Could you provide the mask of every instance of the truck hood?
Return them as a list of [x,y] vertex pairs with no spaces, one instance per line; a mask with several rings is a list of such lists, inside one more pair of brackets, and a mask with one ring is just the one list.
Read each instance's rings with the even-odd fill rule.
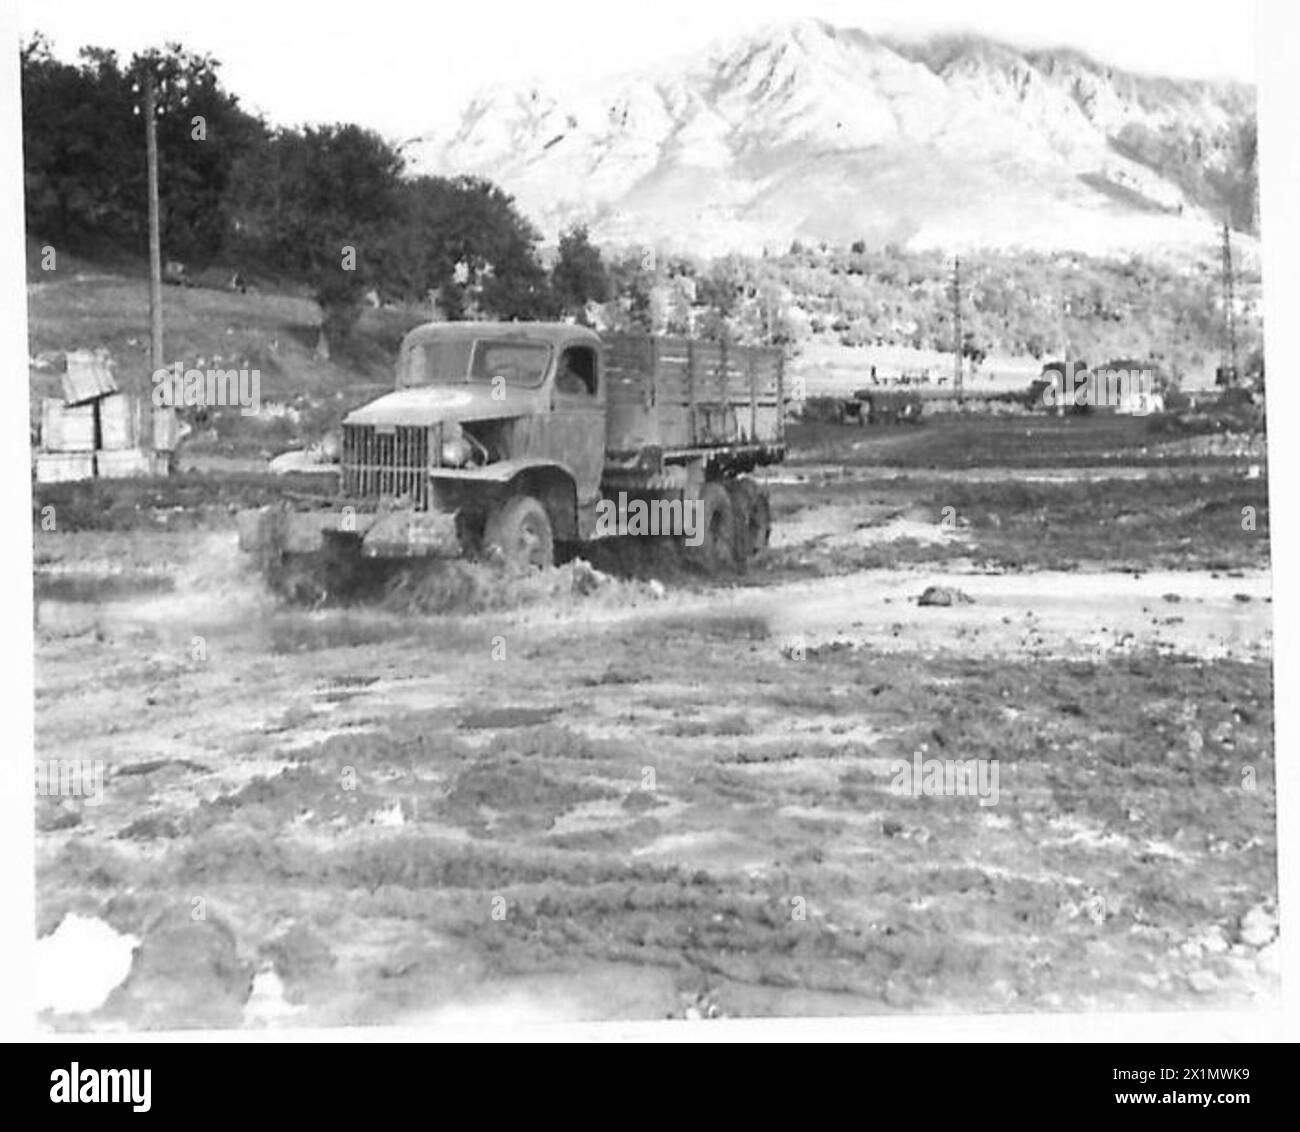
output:
[[342,423],[351,425],[406,426],[427,426],[443,422],[485,420],[535,414],[541,407],[543,396],[540,391],[505,387],[503,398],[494,398],[490,386],[453,385],[449,386],[426,386],[397,390],[351,412]]

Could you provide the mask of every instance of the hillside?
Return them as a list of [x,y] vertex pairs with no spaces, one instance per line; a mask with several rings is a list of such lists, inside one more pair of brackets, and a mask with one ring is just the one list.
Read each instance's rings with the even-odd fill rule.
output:
[[[240,294],[210,287],[164,288],[166,358],[190,368],[246,368],[259,370],[262,413],[244,417],[233,407],[183,414],[195,430],[185,451],[266,456],[317,439],[349,410],[392,387],[393,360],[402,335],[425,316],[413,310],[365,311],[350,346],[327,359],[316,354],[320,317],[318,305],[298,295],[263,293]],[[27,286],[30,411],[33,426],[39,419],[42,397],[60,397],[65,350],[107,348],[113,357],[115,378],[120,389],[138,396],[150,395],[148,281],[142,274],[71,267]]]
[[972,36],[907,43],[807,20],[723,43],[699,56],[594,87],[529,84],[482,91],[448,120],[404,147],[410,172],[485,175],[511,192],[550,238],[564,224],[585,220],[605,243],[657,245],[700,252],[784,250],[793,239],[957,250],[992,247],[1109,251],[1204,246],[1225,214],[1244,232],[1255,228],[1254,90],[1243,85],[1145,77],[1116,70],[1069,50],[1027,51]]
[[[661,261],[657,274],[633,283],[648,290],[653,328],[661,332],[703,332],[714,315],[703,294],[706,280],[721,278],[743,293],[727,318],[728,333],[744,341],[761,341],[770,329],[786,342],[794,369],[815,393],[825,385],[861,385],[873,365],[883,375],[950,372],[952,334],[948,260],[939,253],[808,249],[765,258],[729,258],[711,265],[683,260]],[[1190,387],[1208,384],[1218,360],[1222,317],[1217,272],[1209,262],[1190,272],[1139,257],[1111,260],[985,252],[963,263],[964,327],[969,348],[980,353],[975,379],[1024,384],[1065,341],[1094,364],[1115,357],[1149,357]],[[396,347],[405,331],[428,317],[428,310],[408,305],[364,312],[351,342],[326,359],[317,355],[320,307],[299,293],[251,292],[245,295],[214,287],[164,288],[167,356],[190,367],[259,368],[264,413],[254,418],[219,409],[202,422],[187,449],[227,455],[267,455],[317,439],[349,410],[390,386]],[[138,395],[149,392],[147,283],[141,264],[95,265],[68,254],[55,275],[30,270],[28,289],[31,413],[36,422],[42,397],[58,395],[65,350],[107,347],[115,359],[119,386]],[[1239,345],[1243,360],[1262,342],[1260,278],[1252,263],[1238,275]],[[628,293],[620,292],[601,313],[609,321],[628,304]]]

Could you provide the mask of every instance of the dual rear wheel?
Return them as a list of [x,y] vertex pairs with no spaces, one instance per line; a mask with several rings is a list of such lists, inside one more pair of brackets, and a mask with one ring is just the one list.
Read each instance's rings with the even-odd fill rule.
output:
[[691,559],[709,573],[733,569],[746,570],[750,561],[767,546],[770,538],[770,509],[767,493],[754,479],[744,476],[723,482],[713,481],[706,484],[702,497],[702,538],[697,546],[687,546],[686,550]]
[[[748,563],[768,545],[770,537],[770,507],[766,491],[752,477],[742,476],[730,480],[707,482],[701,497],[700,532],[684,548],[690,560],[709,573],[748,568]],[[499,558],[512,567],[541,568],[555,564],[555,541],[550,518],[543,504],[533,496],[519,495],[503,501],[480,522],[469,517],[457,520],[462,540],[468,550]]]

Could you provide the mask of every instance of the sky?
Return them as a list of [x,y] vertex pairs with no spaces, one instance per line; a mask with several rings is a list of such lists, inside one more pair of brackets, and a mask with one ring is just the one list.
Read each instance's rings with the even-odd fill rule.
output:
[[1256,79],[1257,9],[1253,0],[1094,0],[1079,4],[985,0],[667,0],[625,5],[606,0],[494,0],[493,4],[436,0],[219,0],[211,4],[176,0],[17,0],[18,25],[24,36],[37,28],[53,39],[57,55],[71,59],[82,44],[114,47],[125,56],[144,47],[175,40],[222,61],[225,86],[276,125],[355,120],[398,140],[424,132],[483,87],[533,77],[598,79],[695,52],[708,44],[772,24],[813,17],[871,32],[920,37],[941,32],[972,31],[1024,46],[1071,46],[1124,69],[1183,77]]

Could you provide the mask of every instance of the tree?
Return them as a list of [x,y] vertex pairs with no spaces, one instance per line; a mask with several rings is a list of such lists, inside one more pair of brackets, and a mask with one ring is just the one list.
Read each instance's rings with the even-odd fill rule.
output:
[[75,244],[92,253],[141,254],[147,241],[147,187],[141,87],[147,76],[154,80],[160,114],[157,121],[163,244],[169,258],[205,261],[218,255],[232,232],[226,198],[231,173],[240,154],[266,134],[262,121],[244,112],[219,82],[219,62],[208,56],[188,52],[177,42],[136,56],[124,67],[113,50],[83,47],[76,65],[55,60],[47,40],[38,34],[21,49],[21,67],[26,219],[29,232],[44,239]]
[[[717,259],[697,281],[696,294],[697,302],[707,308],[697,326],[702,337],[713,339],[726,339],[763,336],[756,328],[763,316],[759,304],[755,301],[759,289],[747,262],[734,254]],[[747,315],[754,325],[747,328],[745,324]]]
[[398,191],[398,212],[388,227],[380,260],[381,283],[386,290],[415,302],[434,291],[438,292],[445,316],[454,319],[464,318],[473,308],[502,319],[551,318],[557,309],[546,275],[535,253],[539,234],[517,210],[511,197],[486,180],[468,177],[446,178],[423,176],[404,181]]
[[27,232],[55,242],[81,243],[116,232],[118,247],[134,248],[145,236],[143,132],[133,120],[130,89],[113,53],[83,49],[81,66],[63,63],[53,58],[48,41],[38,35],[21,49],[22,117]]
[[386,234],[400,214],[399,177],[402,157],[376,134],[352,124],[279,131],[242,158],[233,177],[232,196],[239,231],[237,243],[245,258],[265,269],[307,282],[323,312],[322,327],[327,346],[349,337],[362,308],[362,295],[378,281]]
[[552,270],[551,283],[556,301],[565,313],[577,315],[584,322],[586,305],[591,302],[604,303],[610,296],[610,280],[599,250],[590,242],[586,225],[576,225],[560,236],[557,260]]
[[640,333],[650,333],[654,331],[653,291],[656,281],[656,271],[648,265],[639,253],[631,252],[612,258],[607,270],[611,296],[615,300],[606,311],[612,330]]
[[135,93],[151,74],[157,91],[162,241],[170,259],[209,261],[224,251],[233,232],[228,193],[237,160],[265,139],[268,130],[262,120],[243,112],[236,97],[222,90],[219,80],[219,62],[209,56],[186,52],[180,44],[168,44],[165,51],[150,51],[134,57],[127,71]]
[[[47,40],[37,34],[21,48],[26,217],[29,233],[46,241],[76,245],[83,255],[141,256],[147,244],[147,198],[141,87],[152,80],[157,94],[162,238],[167,258],[207,261],[223,254],[243,269],[306,285],[320,305],[326,344],[349,336],[370,287],[420,301],[435,290],[450,318],[483,313],[506,319],[554,317],[560,309],[537,255],[538,234],[502,190],[482,179],[418,177],[403,182],[401,155],[376,134],[354,125],[271,131],[220,87],[218,61],[173,44],[135,56],[125,67],[111,50],[84,48],[76,65],[55,60]],[[598,278],[583,284],[598,293]]]

